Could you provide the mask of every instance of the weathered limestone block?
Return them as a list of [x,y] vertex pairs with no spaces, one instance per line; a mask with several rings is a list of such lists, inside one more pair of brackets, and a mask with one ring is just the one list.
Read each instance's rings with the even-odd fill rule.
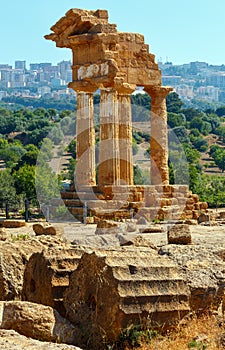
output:
[[195,211],[196,210],[200,210],[200,203],[195,203],[194,206]]
[[[117,32],[116,25],[108,23],[108,12],[104,10],[91,11],[76,9],[72,9],[50,29],[54,32],[49,35],[45,36],[46,39],[55,41],[58,47],[70,47],[73,51],[73,82],[77,83],[90,80],[94,80],[99,83],[108,84],[112,83],[114,78],[123,79],[125,83],[136,84],[143,86],[148,84],[157,85],[161,85],[161,73],[155,61],[154,56],[149,51],[149,46],[144,43],[144,38],[141,34]],[[107,14],[104,19],[99,17],[97,13],[102,11]]]
[[33,224],[33,229],[36,235],[43,235],[45,230],[46,224],[45,224],[35,223],[37,224]]
[[160,254],[169,256],[169,258],[179,265],[183,271],[183,275],[186,280],[191,292],[190,303],[191,310],[197,313],[202,313],[218,309],[223,299],[225,288],[225,262],[220,258],[218,256],[217,252],[214,253],[212,247],[208,248],[203,246],[196,246],[168,245],[160,248]]
[[65,232],[64,231],[63,225],[57,224],[53,224],[53,225],[46,223],[36,223],[38,224],[33,224],[33,229],[35,233],[37,236],[42,235],[50,235],[54,236],[57,235],[61,235]]
[[195,203],[198,203],[199,201],[199,196],[196,194],[192,194],[192,197]]
[[193,243],[192,242],[191,234],[189,225],[185,224],[175,224],[168,230],[167,235],[168,240],[168,244],[181,244],[185,245]]
[[116,222],[112,220],[105,220],[103,219],[97,223],[97,226],[95,234],[99,235],[108,234],[112,234],[117,235],[115,234],[121,233],[126,231],[126,223]]
[[26,222],[23,220],[4,220],[3,225],[3,227],[8,228],[17,228],[21,227],[26,226]]
[[14,330],[23,335],[36,339],[43,341],[52,341],[54,342],[59,341],[63,343],[74,344],[75,342],[75,334],[76,330],[74,326],[70,324],[70,322],[61,317],[57,311],[49,307],[34,303],[25,302],[17,301],[8,301],[10,302],[1,301],[0,304],[0,328],[8,330]]
[[198,218],[198,223],[207,222],[211,221],[210,220],[210,214],[202,213],[201,213]]
[[221,211],[219,214],[219,219],[225,219],[225,211]]
[[41,237],[28,239],[26,241],[18,239],[12,242],[7,240],[6,242],[0,241],[0,300],[21,300],[22,296],[22,292],[24,281],[24,273],[28,262],[32,254],[40,252],[45,248],[49,246],[54,247],[52,248],[60,246],[65,247],[66,245],[64,241],[59,238],[48,236],[39,236]]
[[71,275],[69,287],[66,292],[64,301],[68,318],[79,330],[77,337],[78,345],[87,344],[89,348],[98,350],[104,348],[104,343],[109,344],[114,342],[119,337],[121,330],[127,327],[131,324],[140,324],[141,319],[145,323],[169,325],[179,320],[188,312],[188,290],[181,275],[175,264],[171,263],[170,259],[165,259],[157,254],[156,250],[141,247],[137,248],[126,247],[115,250],[100,251],[92,254],[84,254],[80,261],[79,265],[75,272]]
[[130,237],[130,235],[119,235],[120,246],[126,246],[143,247],[147,247],[158,251],[158,248],[148,239],[147,239],[141,235],[134,235]]
[[72,345],[60,344],[53,343],[49,342],[45,342],[32,339],[19,334],[13,330],[0,330],[0,348],[6,350],[22,350],[20,349],[32,350],[81,350],[81,349]]
[[24,272],[23,295],[23,300],[43,304],[54,308],[63,315],[65,312],[63,302],[63,295],[69,284],[69,276],[77,267],[80,257],[81,259],[82,254],[81,250],[71,248],[68,244],[68,246],[55,247],[47,249],[41,252],[36,253],[31,256],[27,264]]
[[22,290],[23,284],[23,277],[26,264],[33,252],[41,251],[44,246],[38,240],[32,239],[25,242],[20,240],[13,242],[8,241],[4,242],[0,241],[0,300],[10,300],[21,299]]
[[201,210],[205,210],[208,209],[208,203],[204,202],[201,202],[200,204],[200,208]]

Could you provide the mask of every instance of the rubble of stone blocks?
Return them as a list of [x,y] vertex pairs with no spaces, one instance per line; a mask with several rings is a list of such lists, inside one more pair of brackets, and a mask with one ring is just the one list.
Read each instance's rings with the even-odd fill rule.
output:
[[26,266],[24,273],[24,282],[22,294],[23,300],[41,304],[55,308],[61,315],[65,315],[65,310],[63,302],[63,295],[69,284],[69,278],[71,274],[77,267],[83,252],[78,249],[64,248],[55,246],[54,248],[50,248],[36,253],[31,256]]
[[114,250],[103,250],[91,254],[85,253],[82,257],[78,266],[71,276],[69,286],[65,293],[65,298],[64,302],[68,319],[80,330],[77,335],[78,347],[87,344],[89,348],[98,350],[104,348],[104,344],[112,344],[119,336],[122,330],[133,324],[140,324],[152,327],[157,325],[170,326],[178,321],[189,312],[189,290],[177,266],[168,258],[162,257],[153,249],[140,247],[136,248],[127,247]]

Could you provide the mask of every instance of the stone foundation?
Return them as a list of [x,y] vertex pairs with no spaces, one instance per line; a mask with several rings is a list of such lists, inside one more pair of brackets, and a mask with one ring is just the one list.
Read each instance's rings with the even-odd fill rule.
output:
[[87,204],[87,215],[95,217],[95,221],[102,218],[119,220],[133,217],[135,218],[144,217],[148,220],[168,220],[191,219],[197,219],[201,214],[206,212],[208,207],[207,203],[199,202],[199,197],[188,190],[188,186],[182,185],[152,185],[148,186],[104,186],[80,187],[78,191],[72,186],[70,191],[65,191],[61,193],[62,199],[69,210],[78,220],[82,221],[84,213],[83,206]]

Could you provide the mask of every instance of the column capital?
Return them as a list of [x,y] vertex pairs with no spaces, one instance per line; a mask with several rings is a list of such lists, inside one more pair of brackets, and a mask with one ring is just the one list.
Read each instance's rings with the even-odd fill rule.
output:
[[115,86],[115,88],[119,95],[130,95],[135,91],[136,87],[136,85],[132,84],[133,85],[129,84],[123,84],[123,86]]
[[124,82],[124,78],[122,77],[117,77],[115,78],[114,79],[114,83],[113,85],[115,89],[118,93],[118,94],[125,95],[130,95],[135,91],[136,87],[136,85],[135,84],[131,84]]
[[84,81],[82,82],[73,82],[69,83],[68,87],[74,90],[74,91],[79,92],[93,93],[100,87],[90,82]]
[[165,98],[172,90],[173,92],[173,88],[168,86],[145,86],[144,89],[150,96],[151,97],[156,97]]

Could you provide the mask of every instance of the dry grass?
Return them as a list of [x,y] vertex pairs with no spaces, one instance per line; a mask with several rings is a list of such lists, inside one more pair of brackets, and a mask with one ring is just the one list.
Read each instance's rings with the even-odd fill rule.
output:
[[215,316],[204,316],[200,318],[195,317],[191,319],[187,319],[181,322],[177,328],[163,336],[159,335],[154,339],[152,340],[150,345],[144,345],[139,348],[141,350],[185,350],[189,349],[196,350],[225,350],[225,321]]

